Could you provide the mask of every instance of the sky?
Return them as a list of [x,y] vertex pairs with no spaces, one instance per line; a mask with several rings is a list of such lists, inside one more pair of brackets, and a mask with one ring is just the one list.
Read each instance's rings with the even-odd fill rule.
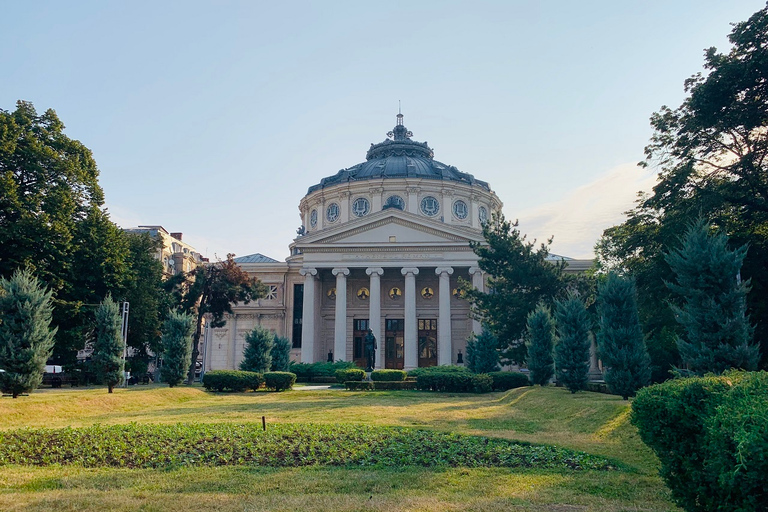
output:
[[490,183],[508,219],[518,219],[521,232],[541,241],[553,236],[552,253],[588,259],[604,229],[620,223],[640,191],[652,189],[656,171],[636,167],[652,133],[648,118],[664,104],[675,108],[684,100],[683,80],[702,70],[704,48],[728,51],[730,27],[765,6],[764,0],[532,1],[151,1],[0,1],[0,108],[13,111],[17,100],[31,101],[40,113],[52,107],[66,126],[65,133],[93,150],[111,219],[122,227],[162,225],[211,259],[259,252],[282,262],[301,222],[297,205],[309,187],[340,170],[362,162],[371,143],[381,142],[394,125],[400,101],[406,127],[433,148],[436,159]]

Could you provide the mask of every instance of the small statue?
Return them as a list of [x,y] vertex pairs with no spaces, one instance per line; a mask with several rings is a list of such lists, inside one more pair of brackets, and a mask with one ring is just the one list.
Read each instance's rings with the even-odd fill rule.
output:
[[296,231],[298,236],[305,236],[306,234],[306,229],[304,225],[301,225]]
[[377,344],[375,336],[373,334],[371,329],[368,329],[368,332],[366,336],[364,341],[365,345],[365,353],[367,360],[367,365],[366,372],[372,372],[375,367],[375,353],[377,348]]

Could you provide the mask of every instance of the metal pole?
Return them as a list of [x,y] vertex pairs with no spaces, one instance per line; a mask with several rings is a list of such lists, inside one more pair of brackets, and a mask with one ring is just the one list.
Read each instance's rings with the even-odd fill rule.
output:
[[[122,305],[122,327],[121,331],[124,345],[123,350],[123,369],[125,368],[125,364],[127,357],[127,342],[128,328],[129,306],[129,302],[125,301]],[[125,369],[124,369],[123,382],[123,387],[127,387],[128,383],[125,377]]]

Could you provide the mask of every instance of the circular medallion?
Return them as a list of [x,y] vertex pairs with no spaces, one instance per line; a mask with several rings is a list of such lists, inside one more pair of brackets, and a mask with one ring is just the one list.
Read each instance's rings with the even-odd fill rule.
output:
[[313,209],[310,214],[310,225],[312,228],[316,227],[318,219],[318,214],[316,209]]
[[437,199],[431,196],[426,196],[421,200],[420,207],[422,213],[426,215],[431,217],[436,216],[439,212],[439,203]]
[[394,287],[390,289],[389,293],[389,297],[392,299],[398,299],[402,296],[402,292],[399,288],[395,287]]
[[360,217],[364,216],[368,214],[370,210],[370,204],[367,198],[361,197],[356,199],[353,203],[352,210],[355,216]]
[[434,292],[432,288],[430,287],[424,287],[421,292],[422,297],[426,299],[430,299],[434,296]]
[[486,223],[488,220],[488,212],[487,210],[484,206],[480,206],[478,210],[478,215],[480,223]]
[[369,290],[365,287],[361,287],[357,292],[356,295],[358,299],[362,300],[366,300],[369,298],[370,294]]
[[468,208],[466,203],[462,200],[456,200],[453,205],[453,213],[456,218],[462,220],[466,219],[468,215]]
[[401,210],[405,210],[405,202],[403,198],[398,195],[393,195],[388,197],[382,209],[395,208]]
[[326,212],[326,216],[327,220],[331,223],[335,222],[338,218],[340,212],[338,203],[331,203],[327,208]]
[[328,290],[327,295],[330,299],[335,299],[336,297],[336,288],[332,288]]

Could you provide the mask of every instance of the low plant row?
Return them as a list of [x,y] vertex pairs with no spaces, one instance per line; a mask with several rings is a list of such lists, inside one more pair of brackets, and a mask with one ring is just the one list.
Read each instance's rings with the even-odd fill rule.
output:
[[[393,382],[405,381],[407,376],[406,372],[402,370],[388,369],[384,369],[382,370],[374,370],[370,376],[372,381]],[[336,379],[338,383],[344,383],[348,381],[362,381],[366,375],[365,371],[359,368],[347,368],[345,369],[340,369],[335,372]]]
[[319,465],[342,466],[423,466],[510,467],[607,470],[614,469],[612,463],[604,458],[551,446],[536,446],[499,439],[403,428],[347,425],[282,424],[270,425],[263,432],[261,424],[184,424],[168,425],[130,424],[124,425],[55,429],[28,429],[0,432],[0,464],[50,465],[54,464],[99,467],[156,468],[160,467],[245,465],[279,467]]
[[416,377],[416,388],[422,390],[449,392],[466,392],[483,393],[493,391],[502,391],[531,385],[527,375],[519,372],[494,372],[486,374],[475,374],[462,367],[440,366],[427,368],[421,368],[411,371],[408,375]]
[[344,383],[347,390],[412,390],[416,389],[416,381],[345,381]]
[[299,363],[291,362],[289,371],[297,376],[297,382],[334,382],[336,371],[344,369],[358,369],[357,365],[353,362],[349,361],[340,361],[330,363],[326,362],[306,363]]
[[267,389],[277,391],[281,391],[291,389],[296,380],[296,375],[288,372],[266,372],[262,374],[254,372],[229,370],[214,370],[205,373],[203,377],[203,385],[206,390],[222,392],[224,391],[241,392],[251,389],[255,391],[263,385]]

